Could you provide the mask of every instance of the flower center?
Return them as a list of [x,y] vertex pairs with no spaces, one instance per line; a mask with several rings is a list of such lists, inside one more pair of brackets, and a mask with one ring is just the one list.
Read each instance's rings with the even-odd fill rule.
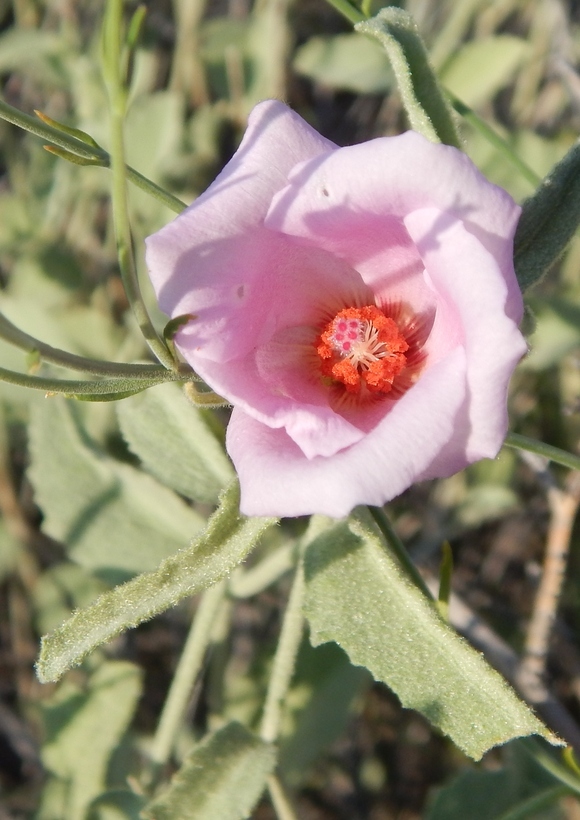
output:
[[323,375],[344,386],[349,393],[359,393],[364,386],[372,393],[390,393],[395,379],[407,366],[406,353],[410,348],[395,321],[374,305],[360,308],[349,307],[339,311],[326,326],[317,341],[316,349],[321,361],[321,371]]

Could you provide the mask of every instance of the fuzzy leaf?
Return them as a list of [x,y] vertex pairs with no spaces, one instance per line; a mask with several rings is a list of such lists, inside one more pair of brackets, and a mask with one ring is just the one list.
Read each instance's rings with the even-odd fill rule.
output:
[[176,385],[161,385],[119,404],[117,410],[122,432],[130,448],[142,461],[145,467],[162,482],[188,498],[216,504],[219,493],[234,477],[233,469],[211,428],[207,415],[193,406]]
[[166,559],[156,571],[143,574],[103,595],[92,605],[76,613],[57,630],[43,639],[37,671],[41,681],[56,681],[67,669],[77,664],[93,649],[128,628],[148,619],[172,606],[185,597],[199,592],[220,580],[242,561],[257,542],[267,527],[275,523],[275,519],[245,518],[239,514],[239,487],[236,482],[222,496],[221,505],[210,519],[204,532],[194,539],[189,547]]
[[252,734],[239,723],[233,722],[208,736],[190,752],[168,789],[146,807],[141,815],[148,820],[207,820],[212,817],[221,820],[244,820],[249,814],[265,788],[267,778],[276,764],[276,749]]
[[139,670],[132,663],[115,661],[103,664],[91,677],[86,690],[70,683],[64,684],[43,707],[46,738],[42,753],[43,763],[50,772],[66,784],[66,820],[85,820],[87,805],[107,786],[107,769],[110,758],[128,727],[141,692],[141,680]]
[[375,17],[355,25],[356,31],[376,37],[386,51],[396,78],[399,91],[412,129],[434,142],[442,142],[460,148],[458,136],[450,109],[439,87],[434,73],[429,63],[428,56],[414,20],[409,13],[395,7],[388,7],[381,10]]
[[[544,795],[552,795],[546,806],[553,805],[559,798],[552,793],[558,781],[544,769],[525,749],[520,740],[507,745],[503,753],[504,767],[493,771],[464,769],[446,785],[438,791],[425,815],[425,820],[497,820],[514,812],[513,820],[517,817],[517,810],[525,805],[530,798],[540,798]],[[563,820],[563,816],[556,810],[553,814],[541,815],[542,820]],[[522,812],[521,817],[541,817],[532,812]]]
[[580,142],[577,142],[542,182],[533,196],[524,203],[521,217],[516,232],[514,244],[514,261],[517,278],[521,289],[525,290],[538,281],[561,256],[580,224]]
[[181,549],[204,525],[204,519],[170,491],[152,478],[131,466],[112,459],[93,445],[77,420],[74,406],[62,399],[53,398],[39,407],[33,414],[29,430],[32,461],[29,476],[35,490],[35,497],[44,514],[43,530],[52,537],[64,543],[71,559],[111,582],[127,580],[131,575],[156,568],[163,559]]
[[399,697],[404,707],[417,709],[474,759],[479,759],[485,751],[514,737],[536,733],[556,743],[548,731],[494,670],[439,617],[434,606],[408,578],[384,542],[369,514],[361,508],[357,514],[324,530],[308,547],[305,564],[307,590],[305,611],[310,624],[313,645],[333,640],[345,650],[354,664],[366,666],[377,680],[385,682]]
[[352,91],[356,93],[385,93],[393,86],[393,77],[387,55],[379,43],[362,38],[355,34],[342,34],[329,37],[312,37],[296,51],[293,66],[297,73],[302,74],[327,87]]
[[[463,102],[470,106],[476,107],[492,98],[494,94],[507,84],[529,51],[529,46],[523,39],[507,35],[493,36],[464,44],[446,65],[439,77],[443,85]],[[485,71],[481,70],[485,65]]]

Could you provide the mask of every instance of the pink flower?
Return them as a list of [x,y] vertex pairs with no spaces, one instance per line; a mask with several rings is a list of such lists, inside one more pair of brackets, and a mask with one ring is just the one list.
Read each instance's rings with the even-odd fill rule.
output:
[[512,266],[512,240],[520,209],[504,191],[488,182],[465,155],[454,148],[432,143],[413,132],[340,149],[323,138],[281,102],[267,101],[254,108],[241,147],[217,179],[181,216],[147,240],[147,262],[161,308],[172,317],[190,313],[193,319],[175,336],[179,351],[209,386],[233,405],[226,446],[240,477],[244,514],[292,516],[317,512],[340,518],[358,504],[382,505],[418,480],[449,475],[479,459],[496,456],[507,431],[506,395],[510,375],[527,348],[517,327],[522,315],[522,300]]

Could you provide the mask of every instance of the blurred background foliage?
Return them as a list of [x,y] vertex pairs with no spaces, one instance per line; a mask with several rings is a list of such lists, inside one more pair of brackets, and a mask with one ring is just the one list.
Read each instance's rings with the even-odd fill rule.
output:
[[[0,817],[63,820],[137,818],[143,802],[137,780],[196,602],[183,604],[98,650],[60,686],[39,686],[33,671],[39,636],[106,588],[158,564],[200,529],[231,469],[220,448],[224,419],[196,414],[204,447],[188,453],[192,474],[171,471],[171,447],[182,447],[179,388],[169,384],[119,404],[71,403],[0,382]],[[270,96],[285,100],[328,138],[343,145],[405,130],[405,119],[386,57],[377,44],[359,35],[324,0],[148,0],[143,35],[133,63],[126,145],[129,164],[188,202],[205,189],[236,149],[252,105]],[[286,710],[281,770],[297,792],[299,815],[307,820],[412,818],[493,820],[555,781],[516,743],[492,752],[476,768],[419,716],[402,710],[393,696],[331,644],[314,649],[305,640]],[[118,273],[110,212],[108,170],[70,165],[43,150],[42,142],[3,122],[0,126],[0,309],[16,326],[59,348],[95,358],[128,361],[147,357],[143,343],[129,313]],[[398,4],[414,14],[442,83],[493,128],[540,178],[575,142],[580,124],[580,3],[560,0],[409,0]],[[518,654],[523,648],[551,515],[543,466],[505,450],[497,461],[481,463],[450,479],[414,487],[392,505],[396,528],[419,564],[436,573],[441,543],[449,539],[455,557],[454,587],[473,616],[485,620],[493,637]],[[102,4],[93,0],[0,0],[0,75],[4,100],[30,114],[34,109],[89,133],[107,149],[108,113],[98,60]],[[559,265],[528,298],[531,354],[522,362],[512,384],[511,429],[577,452],[580,431],[580,243],[576,239]],[[216,639],[179,742],[175,764],[220,715],[255,726],[289,583],[281,571],[279,580],[258,595],[232,593],[228,607],[233,632]],[[550,689],[580,724],[580,533],[573,532],[567,576],[548,662]],[[483,172],[521,202],[534,186],[470,119],[460,122],[465,149]],[[143,272],[143,239],[173,217],[163,205],[132,188],[130,202],[134,244],[149,305],[162,326]],[[580,817],[577,799],[568,796],[524,815],[549,820]],[[1,341],[0,366],[38,372],[38,363]],[[158,418],[171,415],[171,431],[160,452],[150,452]],[[275,815],[265,799],[252,816],[268,820]],[[275,534],[259,548],[263,558],[277,546]],[[373,13],[385,4],[372,0],[365,7]],[[288,522],[287,530],[299,533],[301,522]]]

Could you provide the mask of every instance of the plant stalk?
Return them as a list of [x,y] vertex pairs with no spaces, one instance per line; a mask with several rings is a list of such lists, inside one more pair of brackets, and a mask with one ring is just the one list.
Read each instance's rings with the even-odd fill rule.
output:
[[160,768],[167,763],[171,755],[175,740],[184,719],[193,686],[201,670],[205,654],[211,639],[212,627],[226,592],[226,581],[222,580],[203,593],[194,619],[166,699],[150,752],[150,757],[156,768]]
[[504,441],[504,446],[527,451],[537,454],[551,461],[574,470],[580,470],[580,457],[559,448],[531,438],[518,434],[512,433],[508,433]]
[[[163,366],[155,364],[137,364],[110,362],[102,360],[97,360],[70,353],[53,347],[39,340],[16,327],[0,312],[0,338],[13,345],[29,353],[38,353],[42,360],[69,369],[112,378],[144,378],[148,379],[160,377],[164,381],[167,370]],[[181,364],[179,369],[183,376],[194,375],[188,365]]]
[[132,248],[132,243],[127,201],[124,138],[124,123],[127,95],[122,68],[124,64],[122,44],[122,20],[123,4],[122,0],[108,0],[103,28],[103,73],[109,96],[111,153],[113,219],[115,228],[119,266],[125,291],[138,325],[149,347],[159,361],[169,369],[173,369],[178,365],[166,345],[155,329],[150,318],[141,293]]
[[304,567],[301,557],[297,565],[293,584],[288,601],[278,644],[275,655],[260,728],[260,736],[264,741],[272,743],[277,740],[280,729],[283,703],[288,691],[294,671],[297,654],[302,638],[304,623],[304,618],[302,610],[305,588]]

